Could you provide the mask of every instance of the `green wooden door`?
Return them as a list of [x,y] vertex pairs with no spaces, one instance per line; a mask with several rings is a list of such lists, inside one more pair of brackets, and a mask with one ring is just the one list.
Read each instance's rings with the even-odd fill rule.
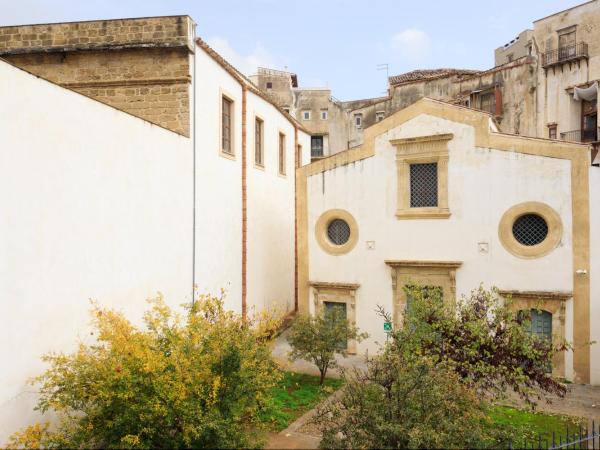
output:
[[552,314],[546,311],[535,310],[531,310],[531,318],[530,333],[534,334],[541,338],[546,339],[550,341],[552,340]]
[[[323,302],[326,314],[336,309],[338,314],[345,320],[347,319],[346,303],[334,302]],[[338,343],[339,349],[347,349],[347,341],[343,340]]]
[[[542,339],[552,342],[552,314],[546,311],[533,309],[529,311],[530,313],[530,317],[531,323],[528,331]],[[552,367],[550,363],[546,369],[549,374],[552,370]]]

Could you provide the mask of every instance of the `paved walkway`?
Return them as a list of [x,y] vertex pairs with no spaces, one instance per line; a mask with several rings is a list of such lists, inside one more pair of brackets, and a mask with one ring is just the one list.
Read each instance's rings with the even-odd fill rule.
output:
[[[291,348],[287,341],[287,336],[290,330],[286,330],[279,336],[275,340],[272,350],[272,355],[275,361],[285,370],[314,375],[320,375],[317,367],[312,363],[302,360],[298,360],[291,363],[288,359],[288,355],[291,350]],[[366,369],[365,357],[361,355],[349,355],[346,359],[336,354],[336,360],[341,368],[347,369],[356,368]],[[336,369],[329,369],[326,377],[339,377],[339,371]]]

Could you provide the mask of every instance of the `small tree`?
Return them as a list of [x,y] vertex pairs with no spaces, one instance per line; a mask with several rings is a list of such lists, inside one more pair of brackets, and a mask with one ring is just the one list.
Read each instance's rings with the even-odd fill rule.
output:
[[97,341],[92,345],[81,344],[74,354],[48,354],[43,359],[51,365],[46,372],[33,381],[40,386],[39,411],[55,411],[60,419],[52,431],[45,425],[36,424],[12,436],[8,446],[17,447],[70,448],[228,448],[258,446],[258,412],[268,399],[268,393],[276,383],[279,373],[271,359],[268,341],[277,322],[264,316],[256,320],[244,321],[240,316],[224,309],[222,300],[205,296],[187,307],[183,318],[176,314],[159,298],[152,301],[152,308],[145,315],[146,329],[137,328],[118,312],[97,307],[93,308],[93,320]]
[[344,375],[346,384],[339,397],[319,408],[314,419],[323,431],[321,448],[375,448],[388,449],[429,448],[477,448],[485,441],[493,439],[486,435],[487,423],[484,406],[473,391],[458,381],[458,375],[447,365],[437,364],[430,358],[414,355],[407,359],[393,352],[387,351],[367,361],[367,372],[356,370]]
[[[554,354],[570,348],[566,342],[552,342],[529,333],[529,317],[516,311],[511,299],[500,299],[495,290],[487,291],[481,287],[471,293],[470,297],[460,299],[457,303],[444,302],[441,290],[422,288],[418,286],[406,287],[406,296],[411,300],[403,326],[390,334],[390,344],[395,352],[406,356],[417,352],[430,357],[435,361],[450,364],[463,382],[493,397],[503,397],[507,389],[511,389],[532,406],[547,392],[563,397],[567,389],[550,375],[548,369],[551,365]],[[379,311],[386,317],[390,317],[383,311]]]
[[336,306],[312,316],[306,315],[298,317],[293,324],[288,337],[288,341],[292,348],[288,358],[292,360],[302,359],[313,362],[320,371],[320,383],[323,384],[328,369],[336,366],[335,354],[339,354],[344,357],[348,356],[346,344],[349,339],[359,341],[367,337],[367,333],[360,333],[357,327],[349,323],[341,309]]

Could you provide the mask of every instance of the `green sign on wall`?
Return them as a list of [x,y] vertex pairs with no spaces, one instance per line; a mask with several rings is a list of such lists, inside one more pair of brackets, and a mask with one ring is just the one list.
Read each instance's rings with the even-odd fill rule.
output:
[[384,322],[383,327],[384,331],[387,332],[391,332],[392,330],[392,326],[391,322]]

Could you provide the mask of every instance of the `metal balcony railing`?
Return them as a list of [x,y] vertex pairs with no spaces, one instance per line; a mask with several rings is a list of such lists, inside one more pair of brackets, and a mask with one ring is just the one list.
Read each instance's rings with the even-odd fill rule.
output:
[[588,56],[588,44],[584,42],[581,42],[548,51],[542,55],[542,66],[546,67],[570,61],[589,57]]
[[561,132],[560,135],[561,140],[575,142],[596,142],[598,139],[598,129],[585,129],[583,130],[574,130],[566,132]]

